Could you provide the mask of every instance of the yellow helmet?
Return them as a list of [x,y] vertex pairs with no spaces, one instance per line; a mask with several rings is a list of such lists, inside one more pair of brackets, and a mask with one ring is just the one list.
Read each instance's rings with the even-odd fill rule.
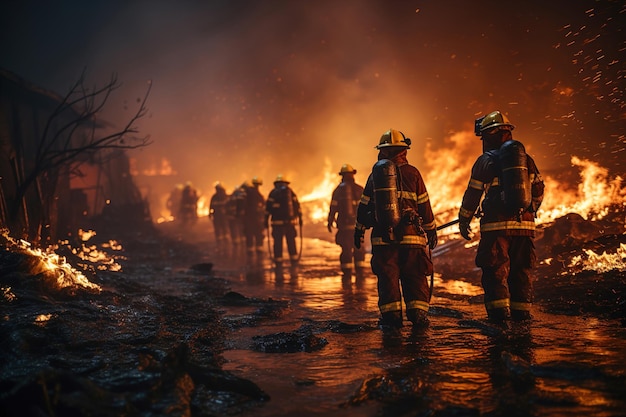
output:
[[263,180],[260,178],[256,176],[252,178],[252,184],[255,185],[261,185],[263,184]]
[[475,133],[477,136],[481,136],[487,131],[492,129],[497,128],[504,130],[512,130],[516,127],[511,124],[507,117],[499,111],[495,111],[490,113],[483,117],[479,118],[475,120]]
[[411,139],[405,137],[403,133],[397,130],[391,129],[382,134],[380,139],[379,144],[374,148],[379,149],[387,147],[402,147],[409,148],[411,143]]
[[341,175],[348,173],[355,174],[357,171],[349,164],[343,164],[341,167],[339,174],[340,175]]
[[286,176],[282,175],[283,174],[278,174],[274,182],[274,183],[278,183],[282,182],[283,183],[291,183],[287,180]]

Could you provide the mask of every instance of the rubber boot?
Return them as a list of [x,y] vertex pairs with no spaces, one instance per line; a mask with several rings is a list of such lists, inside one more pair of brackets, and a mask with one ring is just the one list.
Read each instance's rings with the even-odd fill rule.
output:
[[380,321],[380,325],[384,327],[391,328],[399,328],[403,327],[403,323],[402,314],[399,310],[394,312],[387,312],[383,313]]
[[508,307],[488,309],[487,308],[488,320],[491,322],[498,325],[506,327],[507,326],[507,322],[511,317],[510,310]]
[[511,309],[511,319],[514,321],[530,321],[532,318],[530,311],[524,310]]
[[427,312],[423,310],[419,309],[411,309],[407,311],[407,316],[408,320],[412,322],[413,327],[427,327],[429,324],[429,320],[427,316]]

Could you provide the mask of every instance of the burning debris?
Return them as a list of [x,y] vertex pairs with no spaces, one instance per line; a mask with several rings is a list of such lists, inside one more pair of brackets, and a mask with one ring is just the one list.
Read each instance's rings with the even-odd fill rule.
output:
[[50,248],[46,250],[32,248],[28,242],[11,238],[6,230],[0,236],[0,247],[5,248],[0,255],[0,272],[7,278],[5,282],[12,280],[19,281],[25,279],[34,278],[48,289],[59,291],[67,290],[72,291],[77,289],[100,292],[102,287],[89,281],[87,277],[67,262],[65,257],[59,255]]

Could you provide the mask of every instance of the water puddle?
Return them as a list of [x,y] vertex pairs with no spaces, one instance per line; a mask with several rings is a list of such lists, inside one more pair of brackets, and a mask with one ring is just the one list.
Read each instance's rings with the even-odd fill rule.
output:
[[[226,361],[224,369],[256,382],[272,399],[258,409],[250,410],[250,416],[296,415],[354,416],[395,415],[418,415],[435,411],[440,415],[584,415],[605,416],[618,415],[625,407],[626,381],[626,331],[619,323],[583,316],[554,315],[543,312],[540,305],[536,306],[532,326],[517,325],[504,333],[484,322],[484,307],[473,299],[482,294],[480,284],[436,275],[428,330],[414,331],[408,325],[395,334],[385,334],[376,326],[378,318],[376,278],[370,273],[363,277],[346,279],[339,274],[337,262],[339,251],[335,245],[316,240],[307,242],[299,270],[278,274],[265,263],[251,274],[249,270],[227,272],[232,290],[249,297],[289,301],[289,307],[278,317],[265,320],[258,326],[233,328],[231,346],[222,354]],[[268,353],[256,351],[252,342],[255,337],[298,330],[304,326],[313,326],[315,335],[328,341],[323,348],[312,352]],[[247,307],[225,307],[224,320],[250,313]],[[360,326],[358,331],[337,331],[329,322]]]

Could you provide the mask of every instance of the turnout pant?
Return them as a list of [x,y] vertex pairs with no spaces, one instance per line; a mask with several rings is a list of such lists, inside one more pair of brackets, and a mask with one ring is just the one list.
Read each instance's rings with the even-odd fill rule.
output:
[[296,263],[298,259],[298,256],[296,244],[296,239],[297,233],[294,225],[289,224],[287,225],[276,225],[272,227],[274,262],[279,263],[283,261],[283,239],[286,241],[289,258],[292,263]]
[[504,236],[493,233],[484,233],[479,243],[476,259],[476,265],[482,269],[482,284],[485,294],[484,298],[485,306],[489,317],[499,318],[510,309],[512,318],[530,318],[530,312],[533,300],[532,270],[536,262],[536,256],[533,238],[528,236]]
[[363,244],[359,250],[354,245],[354,227],[349,228],[351,229],[338,230],[335,239],[336,244],[341,247],[340,262],[342,271],[347,271],[352,270],[353,262],[356,269],[366,268],[365,259],[366,250]]
[[428,277],[433,271],[433,265],[426,248],[399,244],[397,245],[374,245],[372,249],[372,257],[371,262],[372,270],[378,279],[379,308],[382,316],[382,321],[392,324],[402,323],[402,298],[405,301],[407,318],[412,322],[416,321],[420,311],[427,312],[429,308],[429,300],[430,292]]

